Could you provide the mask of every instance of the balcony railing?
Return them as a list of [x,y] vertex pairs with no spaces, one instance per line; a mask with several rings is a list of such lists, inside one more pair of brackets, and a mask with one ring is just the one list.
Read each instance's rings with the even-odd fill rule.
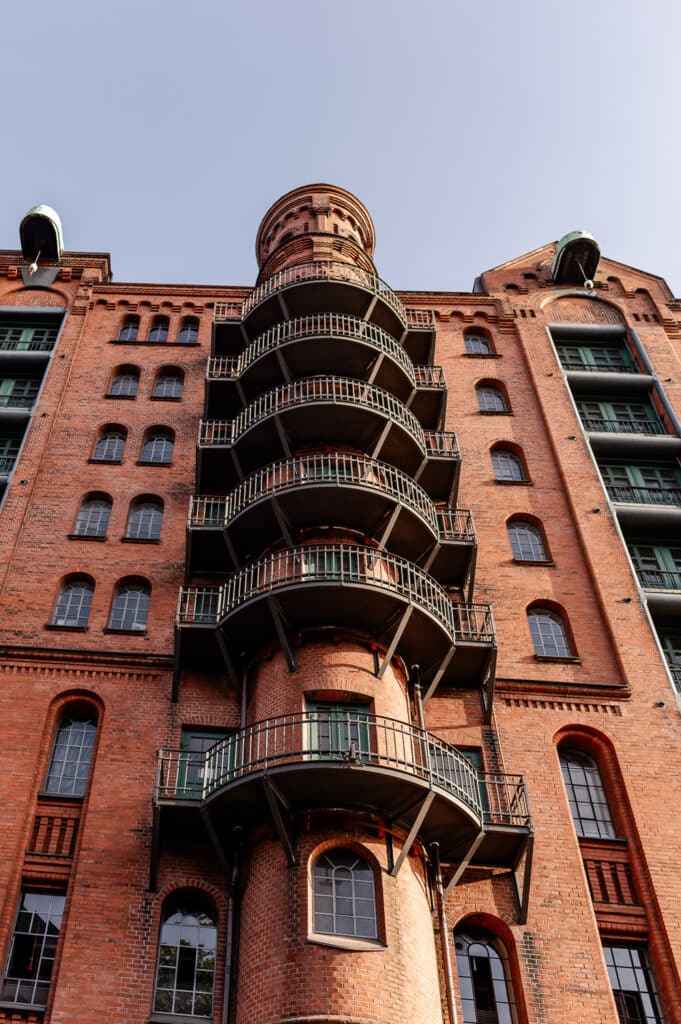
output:
[[399,365],[410,380],[415,384],[415,369],[408,355],[400,343],[382,329],[357,317],[334,313],[321,313],[297,318],[279,323],[254,339],[238,357],[214,357],[209,360],[207,374],[208,380],[235,379],[264,355],[293,341],[316,337],[327,337],[348,339],[367,344],[386,355]]
[[427,388],[446,389],[446,384],[443,368],[441,366],[429,365],[417,365],[414,367],[416,384],[419,387]]
[[674,684],[677,690],[681,693],[681,665],[668,665],[671,676]]
[[443,457],[460,458],[460,452],[456,435],[453,431],[425,431],[424,434],[427,454],[432,457],[442,458]]
[[559,357],[562,367],[567,370],[598,373],[600,372],[625,373],[630,373],[635,374],[640,373],[639,367],[623,356],[611,356],[607,364],[597,365],[593,363],[589,363],[577,356],[569,355],[559,352]]
[[156,801],[184,799],[203,800],[227,786],[258,773],[310,764],[345,764],[361,766],[369,770],[388,770],[417,778],[441,790],[460,804],[480,823],[530,828],[531,819],[524,781],[521,776],[478,773],[465,756],[433,735],[408,723],[363,713],[338,711],[331,714],[320,712],[302,712],[261,721],[236,732],[202,753],[163,749],[159,753]]
[[470,511],[460,509],[442,508],[437,508],[438,530],[441,541],[474,541],[476,536],[473,518]]
[[587,431],[598,432],[627,433],[662,435],[667,433],[663,425],[658,421],[645,419],[625,418],[612,419],[599,417],[582,416],[582,423]]
[[13,470],[16,463],[17,455],[10,455],[8,456],[0,456],[0,475],[9,475]]
[[406,311],[396,294],[380,278],[357,266],[336,261],[316,261],[287,267],[274,274],[253,290],[242,304],[242,317],[246,317],[257,306],[270,296],[292,285],[304,283],[323,282],[340,282],[358,286],[385,301],[399,317],[402,322],[406,324]]
[[215,304],[213,319],[215,323],[228,322],[239,322],[242,317],[242,301],[229,301],[227,302],[219,302]]
[[656,488],[644,487],[637,487],[626,485],[618,485],[606,483],[607,493],[613,501],[618,502],[658,505],[676,505],[681,506],[681,487]]
[[248,565],[227,579],[222,587],[184,587],[180,592],[177,617],[178,625],[217,625],[241,605],[285,587],[329,583],[352,584],[372,586],[394,593],[424,610],[437,620],[454,642],[462,640],[492,643],[496,640],[491,606],[484,604],[454,604],[446,592],[431,576],[406,559],[365,546],[338,544],[304,546],[284,550]]
[[10,395],[0,395],[0,408],[24,408],[28,409],[32,408],[35,402],[37,395],[28,396],[24,395]]
[[244,409],[232,421],[201,420],[199,446],[230,445],[261,420],[286,410],[312,402],[327,402],[356,405],[375,411],[406,430],[424,451],[426,446],[423,429],[412,412],[388,391],[350,378],[331,376],[319,376],[306,378],[274,388],[259,396]]
[[433,331],[436,327],[436,322],[434,310],[430,309],[423,310],[407,307],[405,310],[407,327],[411,330],[428,330]]
[[648,568],[643,568],[636,565],[636,571],[640,582],[643,587],[649,589],[677,590],[681,590],[681,570],[671,571]]
[[55,336],[51,338],[36,340],[24,340],[8,337],[0,339],[0,351],[42,352],[50,352],[54,347],[56,336],[56,331]]

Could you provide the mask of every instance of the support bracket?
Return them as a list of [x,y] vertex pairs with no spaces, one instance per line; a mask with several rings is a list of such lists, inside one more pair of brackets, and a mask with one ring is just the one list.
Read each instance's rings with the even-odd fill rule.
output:
[[281,813],[282,808],[288,812],[289,808],[288,802],[268,777],[264,777],[263,784],[268,804],[278,836],[283,845],[288,865],[292,867],[299,863],[295,850],[293,839],[286,827]]
[[390,873],[393,877],[397,876],[402,864],[406,858],[435,797],[435,790],[430,790],[426,796],[395,863]]
[[485,830],[481,828],[471,843],[464,857],[456,869],[452,877],[449,881],[445,889],[445,895],[447,898],[455,887],[469,865],[472,858],[483,840],[485,836]]

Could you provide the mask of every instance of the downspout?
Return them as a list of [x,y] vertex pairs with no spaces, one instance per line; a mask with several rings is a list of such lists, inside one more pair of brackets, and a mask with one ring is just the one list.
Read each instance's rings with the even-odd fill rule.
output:
[[222,1024],[236,1024],[236,1001],[240,944],[241,901],[242,897],[241,876],[242,830],[239,826],[234,831],[234,843],[232,869],[229,894],[226,949],[225,960],[225,987],[223,1003]]
[[445,1024],[458,1024],[458,1018],[451,959],[448,926],[445,907],[445,899],[441,869],[439,843],[434,841],[430,846],[434,866],[440,940],[445,979],[448,1011],[448,1020]]

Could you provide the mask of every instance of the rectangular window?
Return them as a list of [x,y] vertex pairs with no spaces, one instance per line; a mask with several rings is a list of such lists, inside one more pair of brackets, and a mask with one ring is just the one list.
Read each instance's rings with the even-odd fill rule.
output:
[[61,317],[48,316],[37,318],[32,320],[19,314],[15,316],[6,316],[0,319],[0,351],[29,351],[48,352],[52,350],[57,338]]
[[557,344],[557,350],[561,364],[566,370],[593,372],[638,372],[627,345],[623,343],[604,345]]
[[61,895],[26,891],[22,894],[0,998],[6,1002],[38,1008],[46,1006],[63,914],[65,897]]
[[647,402],[613,402],[602,400],[579,400],[577,406],[584,426],[587,431],[600,432],[657,434],[665,434],[665,429],[651,403]]
[[625,946],[605,945],[603,949],[609,977],[616,1003],[620,1024],[664,1024],[664,1018],[659,1004],[657,990],[645,949]]
[[600,467],[609,496],[615,501],[660,505],[681,505],[681,471],[677,465],[633,464],[608,464]]

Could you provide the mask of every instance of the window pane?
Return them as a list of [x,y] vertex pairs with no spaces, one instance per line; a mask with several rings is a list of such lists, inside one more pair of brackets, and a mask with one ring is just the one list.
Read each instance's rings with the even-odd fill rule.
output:
[[75,526],[74,533],[79,536],[106,537],[111,510],[111,503],[105,499],[89,499],[81,505]]
[[120,588],[113,600],[108,628],[120,630],[144,631],[146,628],[150,599],[148,590],[143,584],[131,584]]
[[187,907],[173,913],[166,918],[161,929],[162,944],[159,949],[154,1008],[159,1012],[211,1017],[213,1009],[214,970],[214,952],[217,942],[216,924],[211,917],[204,913],[198,913]]
[[122,460],[124,451],[126,436],[123,432],[117,431],[106,431],[98,438],[93,455],[93,459],[104,461],[113,461],[117,462]]
[[507,412],[506,402],[502,391],[493,387],[477,387],[476,389],[480,411],[491,412]]
[[141,457],[142,461],[159,464],[171,463],[173,453],[174,443],[169,433],[159,431],[148,436],[143,445]]
[[14,1003],[23,1003],[35,1006],[44,1006],[47,998],[64,906],[64,895],[24,892],[22,896],[10,950],[7,968],[0,994],[0,999]]
[[143,502],[136,505],[131,512],[128,520],[127,537],[131,539],[146,540],[159,539],[161,531],[163,512],[162,506],[155,502]]
[[536,655],[551,657],[571,657],[572,653],[563,620],[557,614],[547,611],[538,611],[528,611],[528,618],[531,635]]
[[139,322],[137,317],[127,318],[122,326],[119,335],[119,340],[126,341],[134,341],[137,339],[139,327]]
[[507,955],[500,942],[492,934],[479,929],[467,929],[465,927],[455,932],[455,948],[463,1015],[462,1024],[488,1024],[509,1024],[516,1020],[514,995],[511,982]]
[[137,374],[132,372],[118,373],[112,381],[109,393],[111,396],[122,397],[134,397],[137,392],[139,378]]
[[520,561],[546,561],[547,557],[541,533],[539,529],[529,522],[517,520],[508,525],[508,530],[510,542],[514,558]]
[[378,936],[373,872],[369,864],[360,857],[348,850],[332,850],[320,857],[315,864],[313,876],[314,928],[318,933],[374,938]]
[[492,452],[492,460],[495,479],[500,480],[512,480],[521,481],[525,479],[523,465],[521,460],[517,454],[507,449],[497,449]]
[[575,829],[579,836],[597,836],[601,838],[614,838],[615,832],[598,766],[590,756],[579,750],[561,749],[559,757]]
[[87,625],[93,594],[93,585],[87,580],[74,580],[63,585],[58,596],[52,620],[53,624],[61,626],[83,627]]
[[166,373],[158,375],[154,386],[153,395],[156,398],[176,399],[182,397],[183,389],[183,376],[179,373]]
[[485,337],[468,333],[465,337],[465,349],[468,354],[479,355],[490,355],[492,350],[490,343]]
[[655,980],[649,965],[646,950],[638,947],[621,947],[605,945],[603,950],[610,980],[621,1024],[663,1024],[664,1020],[659,1003]]

